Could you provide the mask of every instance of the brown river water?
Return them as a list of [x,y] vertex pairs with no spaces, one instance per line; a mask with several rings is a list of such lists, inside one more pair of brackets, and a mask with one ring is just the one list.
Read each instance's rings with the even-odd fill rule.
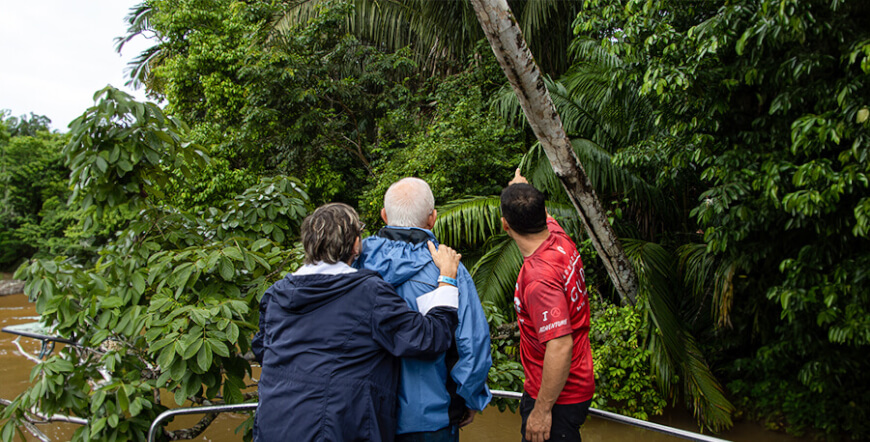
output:
[[[460,442],[484,442],[519,441],[520,416],[509,411],[501,412],[494,406],[477,415],[473,424],[460,431]],[[34,363],[21,354],[14,342],[16,336],[6,333],[0,333],[0,398],[11,399],[27,388],[29,376]],[[656,442],[677,441],[681,439],[600,419],[590,418],[580,430],[585,442],[619,441],[634,442]],[[778,433],[767,431],[759,424],[748,422],[738,422],[733,429],[716,436],[724,439],[738,441],[783,442],[809,441],[809,438],[797,438]],[[0,297],[0,327],[31,322],[38,320],[34,307],[23,294]],[[241,436],[235,433],[235,428],[246,419],[244,415],[223,414],[196,440],[219,442],[241,441]],[[673,409],[663,416],[652,419],[658,423],[692,431],[698,431],[688,413]],[[54,441],[66,441],[77,427],[71,424],[50,424],[37,427]],[[38,354],[41,345],[36,339],[22,338],[18,341],[27,352]],[[181,416],[169,427],[173,429],[188,426],[199,420],[197,416]],[[28,441],[37,441],[32,437],[28,437]],[[4,280],[9,275],[0,275]]]

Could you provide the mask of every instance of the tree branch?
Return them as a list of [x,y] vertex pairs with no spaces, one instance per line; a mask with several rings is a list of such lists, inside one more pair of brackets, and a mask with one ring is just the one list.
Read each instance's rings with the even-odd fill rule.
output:
[[164,431],[167,440],[175,441],[176,440],[189,440],[197,437],[208,428],[218,415],[217,413],[210,413],[203,416],[197,424],[189,428],[172,431]]

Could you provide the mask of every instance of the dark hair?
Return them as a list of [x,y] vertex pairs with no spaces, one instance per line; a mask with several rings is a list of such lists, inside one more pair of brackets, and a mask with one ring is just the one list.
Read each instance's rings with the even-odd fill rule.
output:
[[500,199],[502,215],[512,230],[520,234],[525,235],[538,233],[546,229],[546,211],[544,195],[530,184],[519,183],[508,186],[502,191]]
[[358,216],[354,209],[345,203],[330,203],[317,208],[314,212],[304,219],[301,228],[301,238],[305,253],[304,264],[312,264],[322,261],[328,264],[333,264],[339,262],[348,262],[353,256],[354,252],[353,248],[355,240],[361,233],[361,227]]

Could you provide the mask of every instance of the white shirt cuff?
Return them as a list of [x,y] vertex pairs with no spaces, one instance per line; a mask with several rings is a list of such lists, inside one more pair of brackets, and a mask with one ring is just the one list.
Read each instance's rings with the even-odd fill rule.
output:
[[425,316],[431,309],[444,306],[458,309],[458,287],[448,285],[440,287],[417,298],[416,299],[418,310]]

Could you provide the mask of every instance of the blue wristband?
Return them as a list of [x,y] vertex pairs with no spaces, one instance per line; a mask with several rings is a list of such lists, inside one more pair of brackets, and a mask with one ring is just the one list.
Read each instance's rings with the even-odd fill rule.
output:
[[457,281],[455,278],[448,277],[446,276],[440,275],[437,280],[437,282],[442,283],[440,282],[446,283],[452,285],[456,287],[458,286]]

